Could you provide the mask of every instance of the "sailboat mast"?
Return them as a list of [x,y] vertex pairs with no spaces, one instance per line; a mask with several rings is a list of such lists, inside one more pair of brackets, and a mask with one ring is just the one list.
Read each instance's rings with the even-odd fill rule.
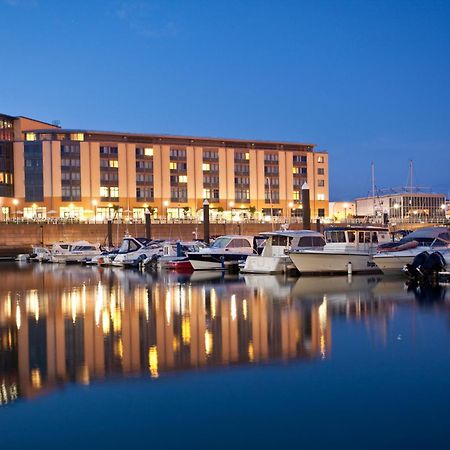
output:
[[374,164],[372,161],[371,166],[371,170],[372,186],[372,190],[373,208],[373,217],[377,216],[376,215],[375,206],[375,171]]
[[413,162],[414,161],[410,160],[410,191],[411,195],[413,191]]

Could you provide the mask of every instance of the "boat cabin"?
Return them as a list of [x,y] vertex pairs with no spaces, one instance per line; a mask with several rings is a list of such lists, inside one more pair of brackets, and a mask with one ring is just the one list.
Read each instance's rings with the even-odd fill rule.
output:
[[218,252],[225,251],[229,251],[235,253],[253,253],[254,244],[254,238],[251,236],[229,235],[217,238],[209,248],[210,251]]
[[260,233],[260,236],[266,238],[265,244],[261,254],[264,256],[283,256],[290,250],[305,248],[323,248],[325,244],[325,240],[322,234],[318,232],[309,230],[292,230],[288,231],[278,231],[267,233]]
[[390,236],[387,228],[375,227],[335,227],[326,229],[324,233],[326,242],[326,247],[361,247],[365,248],[376,247],[380,244],[390,241]]

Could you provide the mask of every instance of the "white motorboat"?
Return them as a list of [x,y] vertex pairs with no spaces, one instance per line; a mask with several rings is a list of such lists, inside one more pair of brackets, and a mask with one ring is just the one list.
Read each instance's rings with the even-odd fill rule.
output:
[[87,241],[79,241],[71,243],[54,243],[51,252],[51,262],[56,263],[80,263],[89,258],[99,255],[102,251],[100,244],[93,244]]
[[125,236],[120,246],[119,250],[112,263],[113,266],[124,267],[136,267],[144,261],[152,258],[153,257],[159,257],[162,253],[163,249],[162,248],[161,242],[154,241],[144,238],[135,238],[131,236]]
[[261,255],[250,255],[245,261],[244,267],[241,270],[242,273],[267,274],[283,273],[296,268],[287,252],[294,250],[313,248],[323,248],[325,241],[323,235],[319,232],[308,230],[281,230],[279,231],[264,233],[260,233],[260,237],[265,237],[266,241],[263,249]]
[[172,268],[175,263],[180,263],[185,261],[190,264],[186,253],[193,252],[197,252],[208,247],[203,242],[195,241],[179,241],[177,242],[165,242],[163,245],[163,249],[162,256],[158,260],[158,267],[162,269],[165,268]]
[[427,227],[415,231],[409,234],[397,242],[378,247],[378,253],[373,256],[373,260],[384,273],[393,274],[400,274],[403,268],[408,264],[412,264],[416,256],[424,251],[433,252],[438,251],[447,254],[450,250],[450,233],[448,227]]
[[373,260],[373,255],[380,243],[384,243],[389,241],[389,233],[387,228],[379,227],[349,226],[347,227],[337,227],[326,229],[325,233],[326,245],[321,249],[303,249],[290,251],[289,255],[298,270],[303,274],[313,274],[317,275],[326,274],[358,273],[375,273],[380,271]]
[[29,261],[38,262],[49,262],[51,259],[51,250],[46,247],[41,246],[37,246],[32,248],[32,251],[29,257]]
[[194,270],[224,270],[235,266],[237,267],[240,262],[245,260],[248,256],[255,253],[254,246],[254,238],[251,236],[228,235],[217,238],[211,246],[196,252],[188,252],[187,255]]

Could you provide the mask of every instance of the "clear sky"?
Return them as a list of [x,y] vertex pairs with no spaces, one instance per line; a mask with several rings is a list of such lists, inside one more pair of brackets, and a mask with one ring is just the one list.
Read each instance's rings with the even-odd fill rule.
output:
[[49,121],[59,119],[64,127],[295,141],[313,143],[330,152],[330,199],[345,200],[368,194],[370,188],[370,162],[375,162],[377,187],[401,186],[408,182],[409,159],[414,159],[414,182],[447,194],[450,186],[450,1],[301,1],[201,0],[197,1],[93,0],[0,0],[0,37],[3,49],[0,65],[0,111],[9,114],[26,115]]

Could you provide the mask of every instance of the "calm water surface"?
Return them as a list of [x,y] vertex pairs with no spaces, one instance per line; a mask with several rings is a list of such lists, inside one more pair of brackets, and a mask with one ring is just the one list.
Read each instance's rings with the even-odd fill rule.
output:
[[154,275],[120,270],[46,265],[1,265],[0,270],[0,425],[2,448],[185,448],[408,448],[447,448],[450,444],[450,296],[445,287],[417,289],[408,288],[403,280],[374,276],[288,279],[274,276],[223,276],[219,273],[169,274]]

